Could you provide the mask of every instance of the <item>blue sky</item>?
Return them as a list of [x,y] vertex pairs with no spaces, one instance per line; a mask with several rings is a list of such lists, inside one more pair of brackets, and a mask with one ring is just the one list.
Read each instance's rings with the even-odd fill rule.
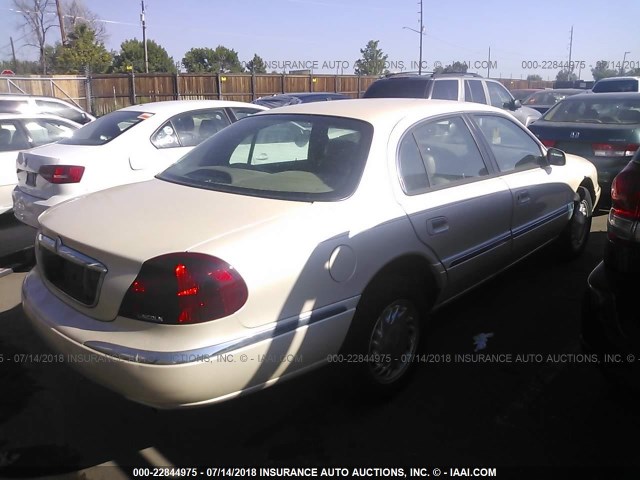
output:
[[[379,46],[388,56],[390,70],[416,70],[419,56],[419,0],[215,0],[146,0],[147,38],[156,41],[178,62],[191,47],[215,47],[221,44],[237,51],[241,61],[249,61],[255,52],[280,72],[287,61],[309,66],[317,73],[353,72],[353,65],[368,40],[379,40]],[[624,57],[633,66],[640,67],[640,38],[632,20],[640,17],[640,2],[636,0],[615,0],[615,14],[603,3],[539,0],[525,9],[519,6],[524,2],[499,0],[461,0],[454,2],[423,0],[423,22],[426,32],[423,38],[423,64],[429,71],[440,61],[444,66],[457,60],[471,63],[470,70],[487,75],[486,61],[491,47],[492,77],[524,78],[534,72],[546,79],[554,79],[558,70],[554,65],[569,60],[570,29],[573,25],[572,61],[584,61],[581,79],[592,80],[589,66],[601,59],[620,63]],[[106,48],[117,51],[124,40],[142,37],[140,22],[140,0],[84,0],[85,5],[105,22],[108,35]],[[22,18],[13,11],[13,0],[0,0],[0,59],[10,59],[9,37],[13,36],[19,59],[36,59],[36,50],[24,45],[23,33],[18,27]],[[59,41],[59,30],[51,30],[49,42]]]

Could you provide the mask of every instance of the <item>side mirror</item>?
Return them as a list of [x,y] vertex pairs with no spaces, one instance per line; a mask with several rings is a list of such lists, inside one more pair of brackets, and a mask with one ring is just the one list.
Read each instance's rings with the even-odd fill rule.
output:
[[514,111],[522,107],[522,105],[521,101],[517,99],[514,99],[510,102],[506,102],[505,104],[505,108],[507,108],[510,110]]
[[544,157],[547,165],[564,166],[566,163],[566,158],[565,153],[561,150],[554,148],[548,148],[546,156]]

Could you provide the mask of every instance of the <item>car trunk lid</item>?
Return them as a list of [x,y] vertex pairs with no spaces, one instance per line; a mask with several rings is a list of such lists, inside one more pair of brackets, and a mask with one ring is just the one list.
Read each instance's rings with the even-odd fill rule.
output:
[[[55,251],[55,242],[62,248],[71,249],[70,254],[80,258],[88,257],[87,264],[92,260],[108,269],[103,282],[96,280],[93,273],[85,275],[94,279],[98,289],[95,307],[88,306],[92,302],[72,301],[59,291],[53,290],[63,300],[92,317],[103,320],[115,319],[124,293],[136,276],[143,262],[151,258],[168,253],[189,251],[199,245],[267,223],[281,216],[309,208],[309,203],[259,198],[182,186],[156,179],[145,182],[112,188],[74,199],[44,213],[39,220],[50,251]],[[70,275],[80,279],[82,273],[70,270]]]

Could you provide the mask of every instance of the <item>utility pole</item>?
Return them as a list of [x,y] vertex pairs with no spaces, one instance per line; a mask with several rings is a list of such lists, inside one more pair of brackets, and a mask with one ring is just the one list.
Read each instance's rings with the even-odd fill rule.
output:
[[423,38],[424,34],[423,19],[423,0],[420,0],[420,28],[419,55],[419,74],[421,74],[422,69],[423,47]]
[[489,46],[488,61],[487,74],[487,78],[490,78],[490,74],[491,60],[491,50]]
[[14,38],[10,37],[10,41],[12,53],[13,65],[13,71],[16,72],[17,70],[17,63],[14,45],[13,39]]
[[573,30],[573,25],[572,25],[570,33],[569,55],[569,66],[568,70],[569,72],[568,79],[572,78],[571,77],[571,73],[573,72],[572,60],[572,50]]
[[142,9],[140,17],[142,25],[142,33],[144,49],[144,53],[145,73],[149,73],[148,56],[147,44],[146,37],[146,30],[145,13],[145,9],[144,0],[141,0],[141,7]]
[[58,14],[59,23],[61,34],[62,45],[66,45],[67,44],[67,40],[64,25],[64,17],[62,13],[60,2],[60,0],[56,0],[57,16]]

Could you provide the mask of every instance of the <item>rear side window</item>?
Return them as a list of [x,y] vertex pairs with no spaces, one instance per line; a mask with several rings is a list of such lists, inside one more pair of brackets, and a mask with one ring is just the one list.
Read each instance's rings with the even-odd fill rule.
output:
[[86,118],[83,113],[67,105],[57,102],[42,100],[35,100],[36,104],[42,112],[60,116],[79,123],[86,123]]
[[153,114],[140,111],[116,111],[99,118],[93,122],[87,124],[80,129],[74,132],[73,137],[59,141],[61,144],[76,145],[94,146],[106,144],[145,119],[150,118]]
[[404,192],[408,195],[412,195],[421,193],[429,187],[429,183],[424,163],[414,136],[411,132],[403,138],[399,149],[398,158],[398,166],[401,183]]
[[434,83],[433,90],[431,94],[431,98],[433,99],[454,100],[458,100],[458,80],[436,80]]
[[24,121],[24,126],[27,131],[32,144],[35,146],[45,145],[46,144],[55,142],[62,139],[71,137],[75,130],[71,128],[66,124],[60,121],[45,119],[31,119]]
[[417,126],[412,132],[414,136],[425,167],[430,185],[436,187],[460,182],[488,175],[488,171],[477,145],[464,121],[459,117],[453,117],[445,119],[430,121]]
[[203,110],[186,112],[172,118],[165,123],[160,128],[151,138],[152,143],[158,148],[170,148],[192,146],[197,145],[230,124],[226,114],[223,109],[216,109],[214,110]]
[[2,120],[0,123],[0,152],[9,151],[15,151],[30,148],[28,140],[21,128],[13,121]]
[[0,99],[0,113],[28,113],[28,103],[25,99],[24,101],[20,100],[4,100]]
[[465,100],[469,102],[473,102],[478,103],[487,104],[487,100],[486,97],[481,80],[465,80]]

